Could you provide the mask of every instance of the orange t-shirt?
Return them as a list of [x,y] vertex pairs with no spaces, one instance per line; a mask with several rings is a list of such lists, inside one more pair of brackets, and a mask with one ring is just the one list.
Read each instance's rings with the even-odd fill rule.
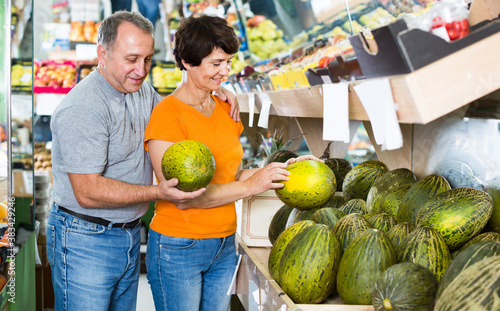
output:
[[[145,132],[145,147],[148,151],[148,141],[152,139],[174,142],[185,140],[196,140],[205,144],[212,151],[215,161],[215,173],[211,183],[216,184],[227,183],[235,181],[236,174],[241,163],[243,151],[239,138],[243,130],[242,122],[235,122],[229,115],[230,105],[213,97],[216,103],[212,116],[208,117],[170,94],[165,98],[154,108]],[[171,201],[157,201],[155,207],[155,214],[149,227],[162,234],[169,236],[188,238],[220,238],[228,236],[236,232],[236,214],[234,202],[212,208],[193,208],[185,210],[178,209]]]

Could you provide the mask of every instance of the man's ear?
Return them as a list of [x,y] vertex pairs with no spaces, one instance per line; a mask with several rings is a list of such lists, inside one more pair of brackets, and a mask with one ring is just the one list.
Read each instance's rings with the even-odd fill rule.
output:
[[97,48],[97,55],[99,63],[105,65],[107,52],[103,45],[98,45]]

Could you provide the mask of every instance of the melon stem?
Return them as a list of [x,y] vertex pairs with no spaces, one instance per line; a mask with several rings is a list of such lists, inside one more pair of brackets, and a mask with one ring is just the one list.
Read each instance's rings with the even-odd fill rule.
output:
[[384,308],[387,310],[391,310],[392,308],[392,307],[391,303],[389,299],[384,299],[383,304]]

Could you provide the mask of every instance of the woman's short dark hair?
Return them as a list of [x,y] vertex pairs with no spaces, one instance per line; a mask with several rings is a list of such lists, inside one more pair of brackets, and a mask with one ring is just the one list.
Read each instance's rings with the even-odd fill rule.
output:
[[199,66],[204,58],[211,54],[215,48],[221,48],[226,54],[237,54],[240,44],[234,30],[225,19],[219,17],[206,15],[202,15],[198,17],[191,16],[182,21],[175,34],[174,41],[175,46],[173,53],[177,65],[182,71],[186,68],[182,65],[182,60],[187,63],[193,66]]
[[124,22],[129,22],[141,29],[146,33],[148,33],[154,36],[154,28],[152,23],[138,12],[118,11],[104,19],[101,23],[98,30],[98,34],[97,43],[104,46],[105,50],[112,50],[113,46],[116,41],[119,26]]

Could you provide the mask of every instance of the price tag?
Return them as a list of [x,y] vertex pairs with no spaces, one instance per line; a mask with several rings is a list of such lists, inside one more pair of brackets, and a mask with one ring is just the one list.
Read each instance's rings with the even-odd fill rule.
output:
[[268,128],[269,116],[270,108],[272,103],[270,98],[268,94],[266,93],[260,93],[259,96],[261,103],[262,107],[261,108],[258,122],[258,126],[264,128]]
[[373,130],[376,143],[382,146],[382,150],[392,150],[402,148],[403,142],[401,131],[396,113],[396,106],[393,99],[390,83],[386,77],[382,79],[377,79],[365,82],[355,86],[353,86],[362,104],[366,111],[372,125]]
[[341,83],[329,84],[323,84],[323,140],[328,141],[342,141],[346,143],[350,142],[349,118],[349,114],[348,110],[349,106],[348,99],[348,88],[349,84],[346,82],[339,82]]

